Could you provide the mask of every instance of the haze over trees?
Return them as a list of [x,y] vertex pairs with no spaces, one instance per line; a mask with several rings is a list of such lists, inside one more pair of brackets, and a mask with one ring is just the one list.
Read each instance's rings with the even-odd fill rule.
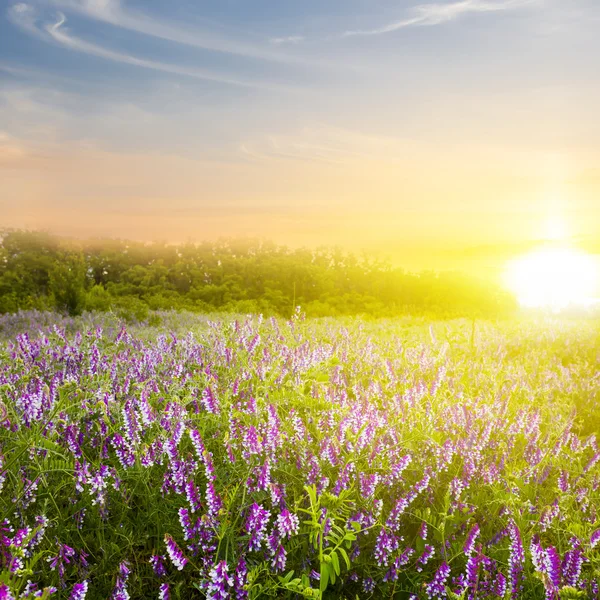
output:
[[515,309],[515,300],[502,289],[459,273],[409,272],[372,257],[358,257],[336,248],[293,249],[258,240],[228,240],[212,243],[169,245],[162,243],[143,243],[119,240],[76,240],[61,238],[44,232],[5,231],[0,239],[0,312],[14,312],[24,309],[54,309],[74,315],[86,310],[118,310],[144,319],[149,310],[180,309],[202,312],[224,311],[289,316],[299,304],[308,316],[365,315],[386,317],[402,314],[426,314],[436,316],[479,316],[494,317],[508,314]]

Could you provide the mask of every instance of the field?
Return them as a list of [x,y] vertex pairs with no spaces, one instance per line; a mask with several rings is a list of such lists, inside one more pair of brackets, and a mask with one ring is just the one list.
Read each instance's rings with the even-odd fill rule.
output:
[[136,599],[141,598],[465,598],[600,598],[600,452],[596,435],[600,427],[600,327],[596,321],[518,320],[499,322],[330,319],[306,320],[299,311],[290,320],[243,317],[210,318],[172,313],[154,314],[150,324],[123,326],[114,317],[90,314],[70,319],[40,312],[0,318],[0,598]]

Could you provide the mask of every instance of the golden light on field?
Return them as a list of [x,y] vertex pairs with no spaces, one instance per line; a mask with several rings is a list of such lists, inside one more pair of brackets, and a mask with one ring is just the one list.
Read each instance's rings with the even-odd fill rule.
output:
[[599,279],[598,266],[592,256],[576,249],[566,246],[541,248],[521,257],[514,259],[507,265],[506,282],[511,290],[515,293],[521,305],[527,307],[544,307],[558,310],[568,307],[587,307],[597,302],[595,296]]

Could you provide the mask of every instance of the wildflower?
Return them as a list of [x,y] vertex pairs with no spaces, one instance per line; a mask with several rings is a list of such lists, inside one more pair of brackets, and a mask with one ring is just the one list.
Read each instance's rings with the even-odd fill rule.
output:
[[374,496],[375,490],[377,484],[379,480],[379,477],[377,473],[366,475],[362,473],[360,475],[360,486],[361,494],[366,500]]
[[198,458],[202,460],[204,456],[205,451],[205,447],[202,439],[199,432],[195,429],[189,429],[189,436],[196,451]]
[[15,598],[11,591],[6,584],[2,583],[0,583],[0,600],[15,600]]
[[554,547],[549,547],[548,549],[544,549],[536,537],[531,541],[530,550],[533,564],[536,570],[543,575],[543,581],[546,592],[546,599],[551,600],[556,597],[560,585],[561,573],[561,562],[558,553]]
[[377,538],[374,551],[375,558],[379,566],[387,566],[389,563],[391,553],[398,549],[399,545],[398,539],[392,532],[388,533],[385,528],[382,528]]
[[184,556],[182,552],[174,540],[169,534],[165,534],[164,539],[167,548],[167,552],[171,561],[176,568],[181,571],[187,563],[188,561]]
[[50,557],[46,560],[49,562],[51,570],[57,570],[61,583],[64,579],[65,575],[65,564],[70,564],[70,560],[75,554],[75,550],[72,548],[64,544],[59,544],[58,553],[54,557]]
[[508,526],[507,530],[511,540],[509,561],[510,571],[510,580],[512,597],[515,598],[519,596],[520,588],[520,578],[523,570],[525,559],[524,551],[522,542],[520,532],[515,522],[511,521]]
[[396,503],[389,516],[386,522],[386,526],[395,530],[399,527],[399,519],[400,517],[408,507],[410,503],[406,498],[401,498],[396,501]]
[[196,487],[193,480],[189,480],[185,485],[186,496],[187,500],[190,505],[190,509],[192,513],[200,510],[201,504],[199,495]]
[[152,566],[155,575],[161,577],[166,575],[166,571],[164,563],[165,558],[164,555],[152,555],[149,560],[149,561]]
[[576,547],[571,550],[566,552],[562,565],[562,572],[564,583],[565,585],[574,587],[578,585],[580,579],[582,566],[585,559],[584,555],[579,547]]
[[270,517],[270,512],[255,502],[250,508],[249,511],[245,526],[246,532],[250,534],[249,549],[252,550],[260,550],[262,542],[265,536],[266,530]]
[[88,583],[86,579],[80,583],[76,583],[73,587],[69,600],[84,600],[86,596],[88,589]]
[[206,596],[207,600],[225,600],[229,598],[229,588],[233,586],[233,579],[228,574],[228,567],[226,561],[222,560],[215,566],[211,570],[209,576],[210,582],[207,588],[207,592]]
[[480,526],[476,523],[471,529],[467,536],[463,549],[464,554],[468,557],[470,557],[474,550],[476,540],[480,533]]
[[473,590],[476,588],[479,577],[479,570],[481,562],[481,556],[480,552],[475,554],[471,554],[468,558],[465,569],[464,584],[464,588]]
[[445,584],[451,570],[449,565],[444,561],[437,571],[432,581],[425,586],[426,593],[428,598],[443,598],[447,596],[445,588]]
[[245,560],[242,558],[240,558],[234,574],[234,583],[233,583],[235,598],[237,600],[246,600],[248,597],[248,593],[245,587],[247,583],[247,566]]
[[375,587],[375,582],[372,578],[368,577],[363,579],[362,588],[365,593],[370,593],[374,591]]
[[219,496],[216,494],[213,482],[209,481],[206,487],[206,501],[208,509],[208,513],[211,515],[216,515],[222,507],[222,502]]
[[416,571],[422,572],[423,568],[427,563],[431,557],[435,554],[435,550],[432,545],[426,544],[424,550],[422,554],[417,561]]
[[201,395],[201,402],[207,412],[214,414],[219,414],[219,405],[217,400],[210,386],[205,388]]
[[498,573],[495,580],[493,588],[495,595],[501,598],[505,598],[508,588],[508,582],[506,577],[502,573]]
[[128,563],[124,560],[119,566],[119,573],[117,576],[115,587],[112,596],[112,600],[129,600],[130,597],[127,588],[127,582],[129,577],[130,571]]
[[194,534],[194,529],[191,522],[189,517],[189,513],[187,509],[182,507],[178,510],[179,519],[184,535],[184,540],[191,540]]
[[169,600],[171,599],[169,586],[168,583],[162,583],[159,588],[159,591],[158,600]]
[[283,572],[285,568],[287,558],[287,554],[282,544],[279,544],[275,553],[271,561],[271,566],[274,568],[276,572]]
[[277,527],[282,539],[286,538],[298,533],[299,525],[299,519],[297,515],[288,511],[286,508],[277,516]]

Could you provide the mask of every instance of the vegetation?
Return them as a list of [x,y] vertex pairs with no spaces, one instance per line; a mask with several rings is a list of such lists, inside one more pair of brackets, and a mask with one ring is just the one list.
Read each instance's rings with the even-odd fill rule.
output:
[[29,330],[0,343],[0,598],[140,599],[371,598],[525,599],[598,598],[600,575],[600,456],[596,434],[600,426],[599,327],[591,322],[480,322],[474,330],[470,321],[305,319],[297,312],[289,321],[257,318],[212,321],[203,316],[163,315],[171,334],[143,326],[122,327],[111,315],[87,315],[82,318],[23,313],[17,318],[6,315],[5,334],[29,323]]
[[32,309],[52,309],[76,315],[86,310],[116,310],[121,314],[144,318],[149,310],[174,309],[207,312],[259,313],[289,317],[298,304],[310,316],[367,315],[375,317],[387,317],[404,314],[430,315],[439,317],[478,316],[496,317],[510,314],[515,308],[514,299],[502,289],[457,273],[409,273],[369,257],[360,259],[336,249],[296,250],[256,241],[227,241],[216,244],[184,245],[146,244],[112,240],[77,242],[38,232],[7,231],[2,235],[0,247],[0,313]]

